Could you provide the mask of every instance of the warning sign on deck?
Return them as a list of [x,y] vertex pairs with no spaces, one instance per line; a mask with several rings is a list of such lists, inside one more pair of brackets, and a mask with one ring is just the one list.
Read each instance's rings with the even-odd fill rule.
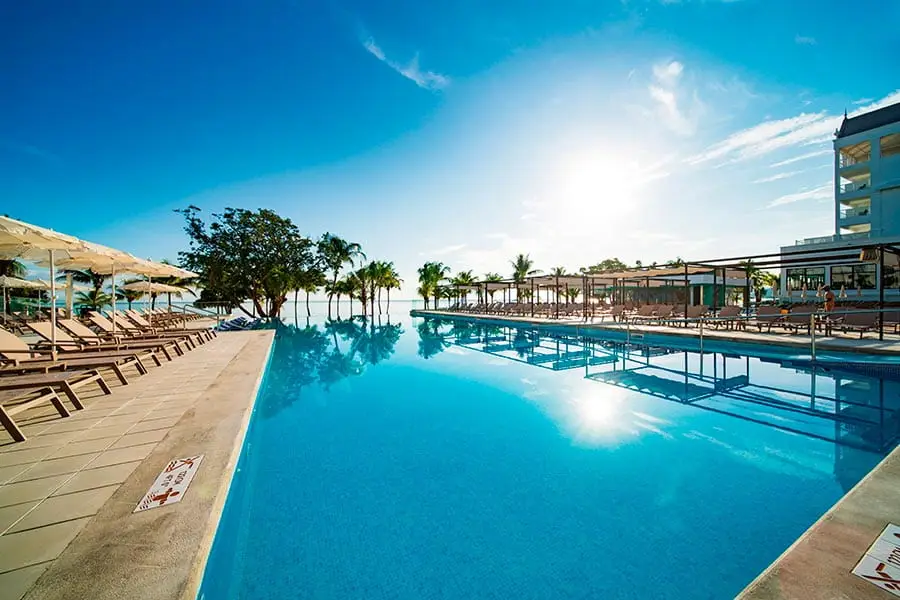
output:
[[177,459],[170,461],[154,482],[133,512],[138,512],[180,502],[198,469],[204,455]]
[[900,597],[900,526],[893,524],[888,524],[853,570],[854,574],[895,595]]

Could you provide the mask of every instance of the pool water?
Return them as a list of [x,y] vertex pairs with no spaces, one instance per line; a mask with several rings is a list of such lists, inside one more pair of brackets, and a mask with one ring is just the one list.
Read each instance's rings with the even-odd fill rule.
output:
[[833,370],[825,371],[777,357],[749,358],[737,347],[699,354],[694,352],[462,321],[383,316],[373,322],[355,319],[326,324],[320,319],[280,328],[200,592],[201,598],[420,599],[521,599],[732,598],[883,458],[896,441],[900,388],[896,380]]

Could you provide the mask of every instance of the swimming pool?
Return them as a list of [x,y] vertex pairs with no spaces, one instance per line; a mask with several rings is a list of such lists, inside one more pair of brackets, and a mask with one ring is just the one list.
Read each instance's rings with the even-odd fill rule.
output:
[[897,440],[900,383],[894,378],[812,368],[809,364],[777,357],[752,358],[725,344],[701,356],[695,352],[496,325],[403,316],[368,323],[359,319],[279,328],[273,353],[199,594],[204,598],[426,599],[520,598],[732,598],[879,461]]

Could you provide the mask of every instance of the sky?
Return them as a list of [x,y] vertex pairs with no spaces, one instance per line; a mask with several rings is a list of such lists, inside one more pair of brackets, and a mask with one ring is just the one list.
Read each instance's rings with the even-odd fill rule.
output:
[[394,261],[411,296],[418,265],[436,259],[458,270],[510,274],[509,260],[518,252],[530,254],[537,268],[579,268],[613,256],[632,263],[769,253],[800,238],[834,233],[832,138],[843,115],[900,101],[900,1],[859,0],[851,5],[833,0],[532,0],[258,1],[145,3],[44,0],[0,5],[0,213],[155,259],[174,259],[187,244],[176,209],[197,204],[207,216],[228,207],[274,209],[312,237],[328,231],[362,244],[369,258]]

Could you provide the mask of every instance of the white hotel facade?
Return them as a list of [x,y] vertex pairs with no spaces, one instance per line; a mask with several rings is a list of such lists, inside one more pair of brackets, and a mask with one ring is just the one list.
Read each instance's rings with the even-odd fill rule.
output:
[[[810,250],[819,251],[833,249],[837,252],[864,244],[895,244],[900,248],[900,103],[851,118],[845,117],[835,136],[834,147],[834,235],[798,240],[794,245],[781,247],[782,253]],[[822,285],[830,285],[836,293],[843,287],[848,296],[872,300],[878,297],[878,279],[884,275],[885,299],[900,300],[900,268],[896,257],[885,252],[885,273],[881,274],[875,262],[862,262],[850,265],[785,267],[781,274],[781,297],[798,299],[804,286],[813,293]]]

